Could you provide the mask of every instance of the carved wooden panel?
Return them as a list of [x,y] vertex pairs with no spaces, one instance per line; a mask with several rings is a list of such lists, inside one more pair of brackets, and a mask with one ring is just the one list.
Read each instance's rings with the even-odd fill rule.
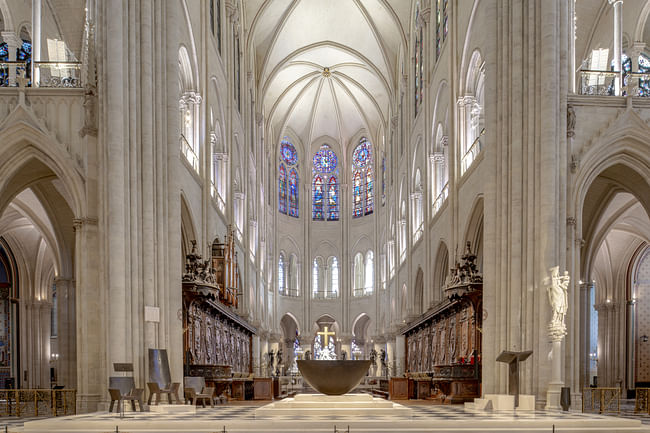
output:
[[186,352],[188,352],[188,365],[230,365],[233,372],[250,372],[251,352],[251,336],[230,323],[214,314],[207,304],[197,301],[191,303],[186,314]]

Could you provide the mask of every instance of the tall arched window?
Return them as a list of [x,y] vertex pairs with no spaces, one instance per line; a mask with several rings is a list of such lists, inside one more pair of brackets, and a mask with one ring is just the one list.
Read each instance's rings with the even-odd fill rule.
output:
[[315,175],[313,182],[313,194],[312,217],[315,220],[324,220],[323,207],[323,183],[322,179],[320,175]]
[[[5,87],[9,86],[9,67],[2,67],[0,70],[0,87]],[[8,45],[5,41],[0,44],[0,62],[4,62],[9,60],[9,50]]]
[[338,166],[338,159],[334,151],[327,144],[323,144],[315,154],[312,161],[312,172],[313,176],[312,189],[312,219],[318,221],[326,220],[335,221],[339,219]]
[[179,111],[181,127],[180,141],[181,151],[187,161],[196,172],[199,173],[199,162],[200,148],[199,131],[200,105],[202,101],[200,94],[195,91],[192,68],[188,53],[184,46],[179,49],[179,79],[181,95],[179,103]]
[[216,39],[217,47],[218,52],[221,53],[221,0],[210,0],[210,25],[211,31],[213,35]]
[[295,146],[289,141],[288,137],[284,137],[280,145],[279,178],[279,201],[278,206],[279,212],[297,218],[299,217],[299,178],[297,169],[299,158]]
[[414,87],[415,94],[414,95],[414,100],[415,108],[414,112],[416,116],[419,112],[419,109],[422,103],[423,95],[423,57],[422,59],[423,51],[423,25],[420,24],[420,16],[419,2],[416,6],[416,13],[414,26],[416,35],[414,47],[414,76],[415,80]]
[[319,263],[317,258],[316,257],[313,261],[312,268],[312,289],[314,296],[315,297],[319,297],[320,291],[320,287],[319,283],[320,277],[320,269]]
[[284,164],[280,163],[279,170],[279,203],[278,207],[280,212],[287,215],[287,187],[286,170]]
[[372,145],[366,137],[362,137],[359,143],[355,148],[352,155],[353,191],[353,217],[357,218],[372,213],[374,209],[373,166],[373,160]]
[[289,296],[299,296],[300,294],[299,279],[300,281],[300,272],[298,260],[296,254],[291,254],[290,259],[289,270],[289,274],[288,279],[289,287],[286,293]]
[[328,288],[327,286],[328,297],[337,297],[339,290],[339,271],[338,260],[335,256],[331,256],[328,260]]
[[[644,54],[640,54],[638,61],[638,69],[639,73],[647,74],[650,73],[650,57]],[[640,77],[638,84],[637,96],[650,96],[650,79],[645,79]]]
[[411,196],[412,200],[412,219],[413,243],[417,242],[422,237],[424,228],[423,219],[423,211],[422,206],[423,198],[421,178],[421,173],[419,168],[417,168],[415,173],[413,189],[413,192]]
[[448,23],[447,19],[448,11],[447,7],[448,3],[448,0],[436,0],[436,59],[438,59],[442,50],[442,46],[446,38],[448,31]]
[[374,289],[374,254],[372,250],[369,250],[366,255],[365,262],[365,285],[364,283],[365,289],[364,294],[368,295],[372,293]]
[[281,293],[285,292],[286,287],[285,282],[285,270],[284,255],[285,254],[281,253],[280,254],[278,262],[278,291]]
[[299,217],[298,200],[298,175],[296,169],[292,168],[289,174],[289,215],[293,217],[297,218]]
[[363,296],[364,292],[365,279],[364,276],[364,259],[363,254],[360,252],[355,255],[354,262],[354,279],[353,296]]
[[485,63],[478,51],[475,51],[472,56],[467,73],[466,84],[466,95],[460,100],[458,105],[459,113],[459,120],[463,125],[464,137],[461,141],[461,175],[470,167],[482,149],[481,137],[484,133],[484,95]]

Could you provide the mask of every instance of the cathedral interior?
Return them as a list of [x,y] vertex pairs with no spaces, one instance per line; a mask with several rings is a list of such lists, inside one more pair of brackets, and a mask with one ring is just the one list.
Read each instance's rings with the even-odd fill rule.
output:
[[298,360],[370,360],[370,367],[359,387],[378,398],[460,406],[489,395],[529,395],[536,410],[558,410],[568,395],[575,410],[584,409],[599,391],[607,402],[650,400],[650,0],[141,0],[0,0],[0,401],[10,402],[13,390],[58,390],[76,414],[108,410],[112,378],[125,375],[149,397],[154,357],[160,355],[177,392],[187,397],[187,378],[198,378],[224,401],[291,397],[304,388]]

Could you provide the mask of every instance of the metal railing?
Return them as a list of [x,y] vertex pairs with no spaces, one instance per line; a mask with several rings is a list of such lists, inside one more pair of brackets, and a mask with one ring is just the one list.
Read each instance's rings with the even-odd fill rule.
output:
[[334,299],[338,298],[338,292],[328,291],[315,291],[317,292],[312,292],[312,298],[315,299],[323,300],[328,299]]
[[282,296],[291,297],[298,297],[300,296],[298,290],[296,289],[287,288],[285,287],[286,288],[280,288],[278,293]]
[[[621,74],[613,71],[580,70],[580,82],[579,93],[582,95],[605,96],[614,96],[616,79]],[[625,72],[621,87],[621,96],[630,95],[636,97],[650,97],[650,73],[636,72]]]
[[198,173],[199,169],[199,164],[198,158],[193,148],[189,143],[185,137],[182,135],[180,136],[181,152],[196,172]]
[[483,128],[472,144],[464,154],[461,160],[461,175],[470,167],[475,159],[482,149],[482,145],[480,141],[481,137],[485,134],[485,128]]
[[58,390],[46,389],[0,389],[0,416],[11,416],[22,417],[41,416],[45,415],[50,416],[59,416],[72,415],[76,414],[76,389],[62,389]]
[[595,388],[583,388],[582,397],[582,412],[615,413],[620,413],[620,399],[621,389],[617,387],[597,387]]
[[367,288],[355,288],[353,291],[353,296],[356,297],[371,296],[373,293],[374,289],[371,287]]
[[437,214],[437,213],[441,208],[448,196],[448,183],[446,183],[443,187],[441,191],[436,198],[433,203],[433,215]]
[[[36,87],[53,88],[82,88],[81,71],[82,63],[78,62],[34,61],[34,71],[37,78]],[[31,63],[23,61],[0,61],[0,87],[33,87],[33,78],[29,69]]]

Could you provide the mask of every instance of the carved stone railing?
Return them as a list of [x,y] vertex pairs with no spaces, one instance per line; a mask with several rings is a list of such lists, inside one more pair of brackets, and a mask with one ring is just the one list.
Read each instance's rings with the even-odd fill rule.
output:
[[22,417],[43,416],[63,416],[76,414],[76,389],[0,389],[0,416]]
[[29,63],[24,61],[0,61],[0,87],[36,87],[59,88],[82,88],[81,72],[82,64],[79,62],[58,62],[46,61],[34,62],[34,69],[38,78],[35,86],[28,70]]
[[286,288],[280,288],[278,293],[282,296],[289,297],[299,297],[300,295],[297,289],[293,289],[284,287]]
[[448,183],[446,183],[443,187],[441,191],[436,198],[433,203],[433,215],[436,215],[441,208],[448,196]]
[[[615,96],[615,82],[620,73],[612,71],[580,70],[580,86],[578,90],[581,95],[606,96]],[[628,72],[624,74],[624,81],[621,89],[622,95],[630,95],[636,97],[650,97],[650,73],[634,72]]]

